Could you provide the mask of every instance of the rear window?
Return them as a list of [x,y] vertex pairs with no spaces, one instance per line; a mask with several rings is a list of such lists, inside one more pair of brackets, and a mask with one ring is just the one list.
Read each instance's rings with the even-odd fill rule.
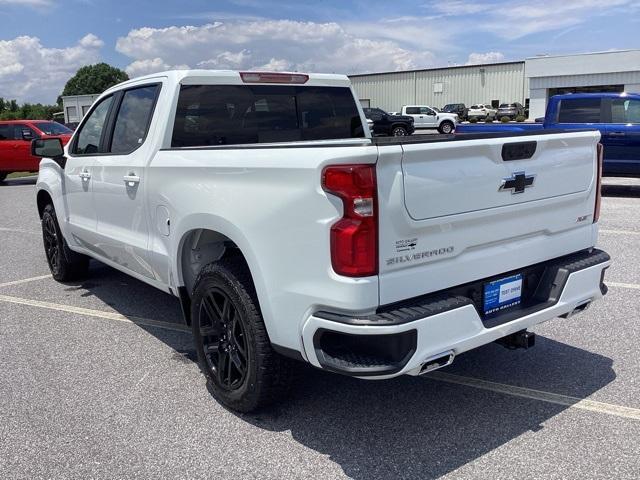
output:
[[600,98],[578,98],[574,99],[564,99],[560,101],[560,105],[558,119],[558,123],[600,123],[600,118],[601,102]]
[[71,135],[73,132],[65,126],[60,124],[56,122],[38,122],[34,123],[35,127],[46,135]]
[[364,137],[364,132],[355,101],[349,88],[251,85],[242,86],[222,85],[186,85],[181,87],[172,137],[172,147],[186,147],[264,143],[355,138]]

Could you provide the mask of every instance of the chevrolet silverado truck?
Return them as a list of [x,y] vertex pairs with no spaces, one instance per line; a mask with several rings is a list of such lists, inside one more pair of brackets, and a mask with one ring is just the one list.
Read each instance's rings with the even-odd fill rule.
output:
[[91,257],[180,299],[185,322],[191,327],[199,364],[215,398],[237,411],[250,411],[274,401],[286,392],[294,358],[328,371],[372,380],[423,374],[452,363],[457,355],[496,340],[512,346],[530,346],[534,338],[528,328],[556,317],[567,317],[583,310],[605,293],[604,274],[611,258],[596,246],[600,205],[600,134],[594,131],[481,134],[469,138],[453,135],[372,138],[363,112],[346,75],[188,70],[153,74],[113,86],[98,98],[64,149],[60,139],[36,139],[32,152],[42,158],[36,191],[46,257],[53,277],[62,283],[87,275]]
[[467,125],[461,125],[456,129],[456,133],[465,134],[475,133],[532,132],[551,129],[558,130],[597,129],[601,135],[601,142],[604,147],[603,176],[614,176],[640,177],[640,94],[624,93],[596,93],[592,94],[569,94],[552,96],[549,101],[545,116],[534,123]]

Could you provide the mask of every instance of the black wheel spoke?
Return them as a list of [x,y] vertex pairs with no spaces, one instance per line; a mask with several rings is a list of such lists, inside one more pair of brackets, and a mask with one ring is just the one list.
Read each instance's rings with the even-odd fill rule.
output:
[[225,389],[232,390],[239,388],[246,378],[249,360],[247,343],[242,320],[231,298],[223,291],[217,287],[213,287],[202,296],[200,305],[199,334],[204,355],[211,375],[216,384]]

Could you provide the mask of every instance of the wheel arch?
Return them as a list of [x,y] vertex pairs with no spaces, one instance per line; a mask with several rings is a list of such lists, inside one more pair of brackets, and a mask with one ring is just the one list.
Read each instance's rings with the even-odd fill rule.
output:
[[236,261],[243,262],[250,273],[260,306],[264,308],[264,302],[262,301],[264,288],[261,275],[253,251],[243,235],[232,225],[226,225],[224,221],[205,221],[200,220],[197,224],[187,225],[181,232],[175,253],[175,271],[179,294],[186,323],[190,325],[190,299],[198,276],[202,267],[213,262],[232,258]]
[[49,204],[54,204],[53,199],[49,192],[43,189],[39,189],[37,193],[36,198],[38,213],[40,218],[42,218],[45,206]]

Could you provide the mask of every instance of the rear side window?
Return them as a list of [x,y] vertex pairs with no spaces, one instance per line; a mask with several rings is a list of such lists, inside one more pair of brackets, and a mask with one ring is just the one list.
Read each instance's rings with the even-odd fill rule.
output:
[[136,149],[144,142],[150,122],[156,97],[159,88],[158,84],[132,89],[125,91],[116,117],[110,152],[116,154],[127,154],[132,152]]
[[418,107],[407,107],[406,110],[406,114],[410,115],[419,114],[420,112],[420,108]]
[[240,86],[224,85],[187,85],[181,87],[172,137],[172,147],[184,147],[229,145],[354,138],[364,137],[364,133],[356,104],[350,89],[339,87],[315,87],[247,85]]
[[611,100],[611,123],[634,124],[640,124],[640,100],[619,98]]
[[560,101],[560,105],[558,119],[558,123],[598,123],[601,121],[600,116],[600,110],[601,100],[598,98],[579,98],[575,99],[564,99]]
[[5,140],[13,140],[14,138],[14,128],[13,124],[4,124],[0,125],[0,141]]
[[79,154],[94,154],[99,152],[100,143],[105,124],[106,117],[114,97],[110,96],[100,101],[82,126],[77,136],[77,140],[74,149],[74,153]]

